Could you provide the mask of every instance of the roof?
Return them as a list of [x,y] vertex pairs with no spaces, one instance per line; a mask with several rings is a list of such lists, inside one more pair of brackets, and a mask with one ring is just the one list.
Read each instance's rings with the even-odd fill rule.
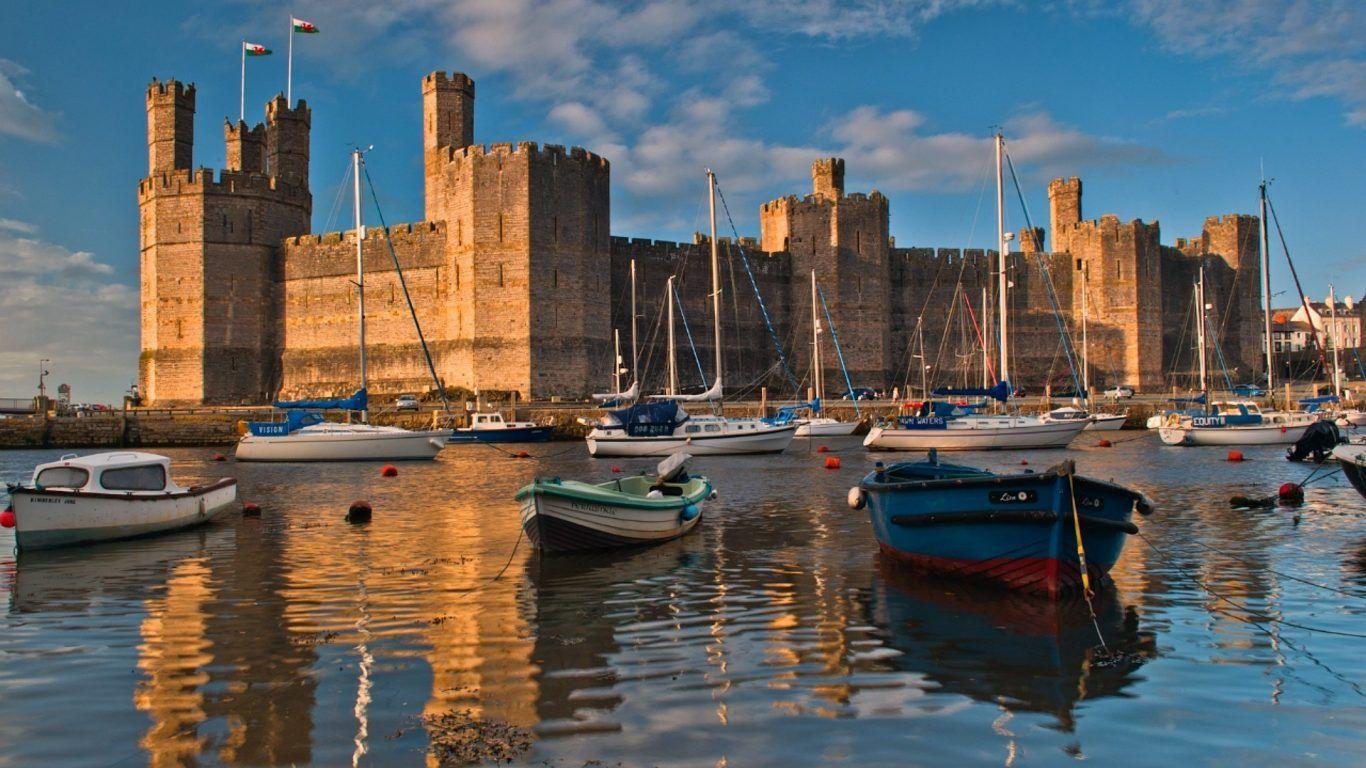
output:
[[89,470],[104,469],[142,465],[154,463],[169,465],[170,461],[168,457],[152,453],[129,451],[96,453],[85,456],[67,455],[56,461],[39,465],[35,471],[51,467],[70,466],[82,467]]

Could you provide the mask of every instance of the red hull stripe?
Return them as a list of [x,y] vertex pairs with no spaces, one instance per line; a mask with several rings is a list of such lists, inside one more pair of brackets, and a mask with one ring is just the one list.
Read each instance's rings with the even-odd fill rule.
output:
[[[983,560],[969,560],[905,553],[883,545],[881,550],[887,555],[917,570],[958,578],[990,582],[1013,590],[1047,594],[1053,596],[1081,590],[1080,572],[1075,563],[1048,557],[1006,557]],[[1106,574],[1106,570],[1093,563],[1088,563],[1088,571],[1093,583],[1099,585]]]

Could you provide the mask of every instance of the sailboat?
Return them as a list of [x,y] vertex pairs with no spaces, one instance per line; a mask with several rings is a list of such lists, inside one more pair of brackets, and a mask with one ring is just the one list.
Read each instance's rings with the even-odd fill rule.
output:
[[[707,169],[710,206],[712,307],[715,356],[715,380],[704,393],[685,396],[673,392],[608,413],[597,422],[586,438],[589,454],[595,457],[629,457],[666,456],[680,451],[695,455],[723,455],[777,453],[786,449],[793,439],[797,426],[793,424],[773,424],[757,418],[729,418],[722,415],[723,391],[722,341],[720,313],[720,277],[715,208],[715,174]],[[708,401],[716,405],[715,415],[692,416],[679,405],[679,401],[690,402]],[[671,390],[676,384],[673,346],[670,342]],[[670,334],[672,340],[672,312]]]
[[[864,446],[871,450],[972,450],[1064,448],[1089,425],[1089,420],[1047,421],[1040,417],[1016,414],[990,415],[926,402],[916,415],[900,417],[891,423],[874,426],[864,440]],[[1009,382],[1007,278],[1008,240],[1004,223],[1003,136],[998,132],[995,137],[996,160],[999,285],[1000,380],[994,387],[975,389],[937,389],[934,394],[991,397],[1003,403],[1008,401],[1013,390]]]
[[[821,351],[821,340],[822,328],[818,312],[818,293],[816,273],[813,269],[811,275],[811,316],[813,336],[812,347],[812,358],[813,400],[803,408],[811,410],[811,415],[793,418],[792,423],[797,424],[796,437],[850,436],[859,426],[859,422],[843,422],[831,417],[821,416],[821,405],[824,401],[824,374]],[[853,400],[856,410],[858,400]]]
[[[1175,446],[1230,446],[1295,444],[1318,418],[1318,414],[1301,412],[1263,411],[1253,401],[1208,404],[1202,414],[1171,413],[1164,416],[1158,429],[1162,443]],[[1267,393],[1274,392],[1274,363],[1270,319],[1270,292],[1266,181],[1260,183],[1261,243],[1261,267],[1265,318],[1264,339],[1266,357]],[[1206,312],[1210,306],[1205,303],[1204,270],[1202,265],[1195,288],[1197,312],[1199,369],[1202,398],[1208,398],[1206,355]]]
[[[273,403],[275,407],[288,411],[284,422],[256,422],[248,425],[248,431],[237,444],[236,459],[244,461],[277,461],[281,462],[433,459],[445,445],[452,430],[412,430],[391,426],[376,426],[368,423],[368,401],[365,333],[366,329],[363,252],[365,236],[361,204],[361,184],[362,149],[353,149],[354,203],[358,297],[358,343],[361,387],[351,398],[332,400],[305,400]],[[361,423],[336,423],[324,421],[319,410],[338,409],[361,412]]]
[[[1086,430],[1109,431],[1121,429],[1127,420],[1127,413],[1092,413],[1085,409],[1077,407],[1064,407],[1054,409],[1043,415],[1042,420],[1050,422],[1076,420],[1087,421]],[[1082,277],[1081,302],[1081,332],[1082,338],[1081,361],[1081,394],[1083,399],[1089,400],[1091,394],[1089,378],[1089,349],[1087,329],[1088,316],[1087,285],[1090,270],[1084,270]]]

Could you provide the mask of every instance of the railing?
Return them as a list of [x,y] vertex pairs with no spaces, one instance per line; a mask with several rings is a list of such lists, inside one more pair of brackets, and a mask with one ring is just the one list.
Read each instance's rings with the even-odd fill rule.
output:
[[11,414],[30,414],[35,412],[35,398],[30,397],[28,398],[0,398],[0,413]]

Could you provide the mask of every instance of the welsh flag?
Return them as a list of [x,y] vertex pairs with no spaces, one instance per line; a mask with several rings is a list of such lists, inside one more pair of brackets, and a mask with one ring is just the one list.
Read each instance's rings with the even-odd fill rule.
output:
[[263,56],[270,55],[271,51],[263,45],[243,41],[243,49],[246,56]]
[[316,26],[310,22],[296,18],[291,17],[292,27],[295,32],[307,34],[315,34],[319,32]]

